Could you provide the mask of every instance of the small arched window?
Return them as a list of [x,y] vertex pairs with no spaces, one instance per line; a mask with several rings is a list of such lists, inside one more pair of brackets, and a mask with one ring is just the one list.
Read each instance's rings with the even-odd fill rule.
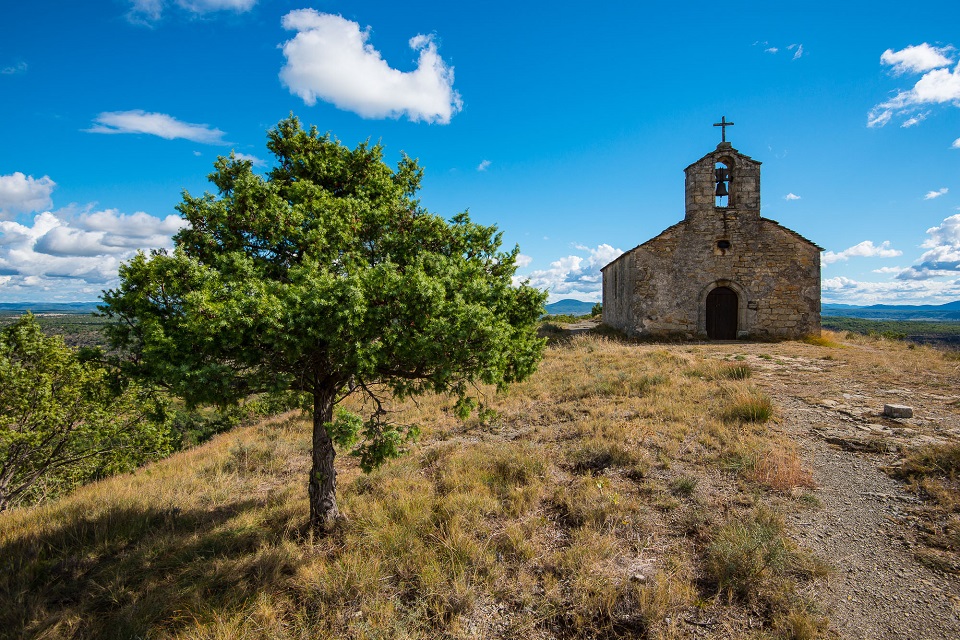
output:
[[720,207],[726,207],[730,206],[730,187],[732,180],[732,175],[731,170],[727,162],[723,161],[718,161],[715,166],[715,206]]

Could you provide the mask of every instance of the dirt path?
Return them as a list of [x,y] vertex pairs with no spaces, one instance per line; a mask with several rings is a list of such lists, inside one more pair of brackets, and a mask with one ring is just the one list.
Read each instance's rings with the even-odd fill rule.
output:
[[[781,419],[778,426],[798,443],[818,485],[814,493],[822,505],[819,509],[791,514],[788,520],[797,542],[834,564],[834,570],[827,579],[814,586],[812,596],[828,610],[833,630],[842,638],[900,638],[925,639],[960,638],[960,580],[920,564],[912,553],[917,542],[911,529],[909,510],[919,499],[880,470],[880,466],[896,463],[899,448],[927,439],[938,440],[955,434],[960,419],[939,394],[922,389],[881,389],[860,377],[852,385],[840,365],[820,361],[770,363],[757,360],[757,382],[772,394]],[[902,401],[906,397],[916,403],[920,419],[895,421],[879,416],[884,402]],[[885,454],[863,451],[858,448],[889,449]],[[797,375],[797,370],[809,369],[809,375]],[[783,374],[793,368],[793,375]]]

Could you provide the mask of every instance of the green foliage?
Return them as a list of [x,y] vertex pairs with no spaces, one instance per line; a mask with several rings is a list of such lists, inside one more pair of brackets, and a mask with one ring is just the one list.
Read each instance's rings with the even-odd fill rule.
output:
[[[527,286],[512,286],[519,248],[500,252],[501,234],[493,227],[474,224],[465,212],[447,221],[424,210],[415,198],[423,172],[414,160],[404,155],[394,171],[384,163],[381,145],[361,144],[353,151],[313,128],[305,131],[292,115],[268,133],[268,146],[277,162],[266,177],[254,174],[249,161],[220,157],[210,178],[220,194],[196,197],[186,192],[178,209],[189,225],[176,235],[174,252],[142,253],[120,268],[121,286],[104,294],[104,314],[122,321],[106,325],[113,346],[134,354],[128,366],[136,375],[164,384],[189,403],[232,403],[253,393],[292,391],[311,395],[315,424],[329,428],[328,438],[358,437],[354,450],[366,469],[402,452],[402,443],[417,430],[390,425],[382,403],[390,395],[401,398],[433,391],[455,394],[465,409],[468,393],[478,382],[502,387],[530,376],[542,356],[544,342],[534,333],[546,294]],[[351,393],[363,396],[370,411],[363,421],[334,419],[333,407]]]
[[43,496],[55,495],[90,480],[134,467],[147,460],[161,456],[171,449],[167,427],[154,420],[158,407],[146,390],[135,385],[126,385],[97,363],[81,361],[74,350],[66,346],[59,337],[46,337],[31,313],[0,330],[0,510],[19,502],[28,502]]
[[822,324],[823,328],[838,331],[848,331],[874,337],[881,337],[894,340],[902,340],[909,337],[922,336],[934,340],[951,341],[955,342],[960,333],[960,322],[942,321],[906,320],[876,320],[846,317],[822,317]]
[[602,304],[600,303],[596,303],[592,308],[590,314],[592,316],[597,316],[602,315]]

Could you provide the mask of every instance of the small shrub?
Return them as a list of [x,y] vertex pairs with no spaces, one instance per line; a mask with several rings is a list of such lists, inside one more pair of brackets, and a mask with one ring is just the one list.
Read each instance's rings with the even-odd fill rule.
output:
[[637,456],[617,442],[598,438],[587,441],[569,454],[569,459],[574,471],[580,473],[590,472],[595,473],[601,472],[608,467],[625,467],[633,465],[637,460]]
[[686,371],[687,376],[709,380],[722,380],[726,379],[741,380],[748,378],[752,375],[752,370],[748,364],[736,362],[735,363],[725,362],[711,361]]
[[830,570],[829,565],[814,556],[795,549],[786,537],[783,521],[774,513],[762,507],[750,513],[731,516],[715,533],[704,554],[704,574],[707,584],[735,599],[746,602],[763,601],[771,610],[774,619],[789,613],[798,604],[795,579],[804,580],[826,576]]
[[835,339],[836,334],[829,332],[824,332],[820,335],[809,335],[802,338],[801,341],[810,345],[832,348],[836,348],[841,346]]
[[743,380],[749,378],[752,374],[752,370],[748,364],[737,364],[735,365],[728,365],[721,370],[721,377],[736,380]]
[[814,484],[811,473],[803,468],[798,453],[791,447],[778,446],[769,448],[757,458],[749,472],[748,476],[753,480],[772,489],[779,491],[789,491],[797,487],[812,487]]
[[790,554],[782,534],[783,526],[771,513],[759,510],[748,517],[731,519],[719,529],[707,549],[704,561],[704,569],[708,581],[719,590],[746,601],[762,589],[771,577],[783,573],[786,569]]
[[245,474],[250,474],[274,469],[274,450],[261,442],[247,443],[238,441],[230,449],[229,456],[223,465],[223,471]]
[[939,476],[953,479],[957,477],[960,472],[960,442],[942,445],[931,445],[914,450],[909,453],[901,466],[895,474],[906,479],[926,476]]
[[696,488],[698,481],[696,477],[688,476],[684,476],[674,480],[670,486],[672,494],[676,496],[687,497],[693,494]]
[[770,419],[773,413],[772,402],[769,396],[757,390],[750,390],[737,393],[721,412],[721,418],[727,422],[742,422],[763,423]]

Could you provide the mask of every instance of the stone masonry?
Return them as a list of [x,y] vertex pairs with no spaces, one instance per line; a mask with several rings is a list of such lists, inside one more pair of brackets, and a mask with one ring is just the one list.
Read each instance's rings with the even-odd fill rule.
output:
[[[702,339],[718,337],[715,321],[727,322],[738,339],[790,339],[820,334],[820,247],[774,221],[760,216],[760,164],[725,142],[686,169],[685,219],[603,267],[603,322],[630,335]],[[729,197],[716,197],[720,168],[727,170]],[[711,306],[722,293],[731,301],[724,307]]]

